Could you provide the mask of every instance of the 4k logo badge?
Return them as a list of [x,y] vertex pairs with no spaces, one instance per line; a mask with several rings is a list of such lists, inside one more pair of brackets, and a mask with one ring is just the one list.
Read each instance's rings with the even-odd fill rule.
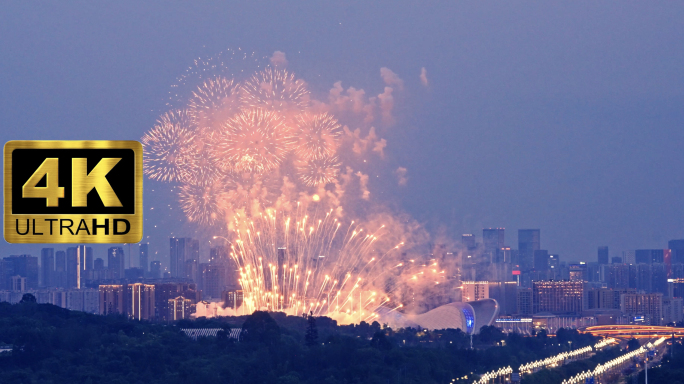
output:
[[132,243],[142,241],[142,145],[136,141],[10,141],[4,147],[4,238],[11,243]]

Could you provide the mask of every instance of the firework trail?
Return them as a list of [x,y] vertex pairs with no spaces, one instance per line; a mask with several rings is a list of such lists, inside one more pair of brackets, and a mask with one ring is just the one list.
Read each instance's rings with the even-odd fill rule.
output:
[[[227,229],[218,236],[229,241],[230,255],[239,269],[239,283],[244,293],[243,313],[266,309],[294,314],[311,313],[330,316],[346,322],[376,319],[380,312],[402,309],[406,289],[398,281],[420,282],[430,285],[439,284],[445,271],[438,272],[438,261],[422,263],[405,260],[403,231],[377,223],[346,220],[341,202],[353,195],[345,192],[358,180],[359,195],[368,200],[368,176],[348,161],[365,155],[365,147],[381,154],[376,148],[383,145],[372,127],[364,140],[357,130],[344,129],[332,111],[343,108],[347,99],[351,104],[368,103],[357,109],[367,117],[376,99],[362,100],[363,92],[350,87],[345,97],[339,83],[335,84],[336,101],[328,105],[312,98],[307,83],[281,67],[286,63],[284,56],[277,67],[268,66],[253,73],[210,75],[219,66],[215,60],[196,61],[203,66],[201,80],[185,99],[177,93],[172,97],[183,101],[183,108],[165,113],[143,137],[145,173],[153,180],[175,183],[180,206],[189,221],[209,230]],[[393,83],[401,80],[392,72]],[[183,76],[183,85],[188,83],[188,76]],[[255,57],[242,53],[245,59]],[[352,140],[345,147],[344,139]]]

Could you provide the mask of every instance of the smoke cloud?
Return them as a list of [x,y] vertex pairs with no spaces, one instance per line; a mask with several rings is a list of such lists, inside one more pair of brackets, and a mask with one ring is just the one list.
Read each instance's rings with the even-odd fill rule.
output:
[[407,184],[408,180],[407,173],[407,169],[403,167],[398,167],[395,173],[397,177],[399,186],[404,186]]
[[284,52],[279,51],[275,51],[270,59],[271,64],[275,67],[286,67],[288,63],[288,61]]
[[380,70],[381,75],[386,85],[391,86],[396,86],[399,90],[403,90],[404,84],[403,80],[401,80],[398,75],[388,68],[382,67]]
[[394,97],[392,96],[393,88],[391,87],[386,87],[383,93],[378,95],[378,99],[380,100],[380,107],[382,114],[382,121],[389,125],[393,125],[395,121],[392,115],[392,111],[394,107]]
[[420,78],[421,84],[424,86],[428,86],[429,82],[428,84],[427,72],[425,67],[422,67],[421,69]]

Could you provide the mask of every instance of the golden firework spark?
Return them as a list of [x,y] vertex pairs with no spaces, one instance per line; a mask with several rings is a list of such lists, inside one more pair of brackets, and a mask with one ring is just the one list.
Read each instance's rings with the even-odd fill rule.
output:
[[313,217],[306,214],[290,217],[277,214],[275,210],[269,209],[258,217],[250,219],[237,214],[232,220],[235,231],[230,254],[239,267],[241,284],[244,294],[244,303],[248,313],[257,310],[283,311],[292,315],[311,312],[315,315],[332,315],[336,313],[346,313],[359,321],[368,317],[387,303],[390,299],[379,300],[369,284],[372,277],[377,277],[381,272],[376,267],[380,259],[400,248],[401,244],[375,258],[374,246],[380,234],[368,233],[353,222],[345,229],[341,229],[342,225],[332,214],[332,210]]

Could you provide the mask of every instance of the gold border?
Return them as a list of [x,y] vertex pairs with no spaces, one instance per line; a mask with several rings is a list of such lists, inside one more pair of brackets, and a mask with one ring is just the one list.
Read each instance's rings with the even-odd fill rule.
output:
[[[136,243],[142,241],[143,231],[143,205],[142,201],[143,187],[143,151],[141,142],[130,140],[111,140],[89,141],[85,140],[71,141],[41,140],[34,141],[20,140],[6,142],[4,149],[4,238],[9,243]],[[134,151],[135,174],[135,199],[134,214],[108,215],[76,214],[59,214],[53,215],[45,214],[25,215],[21,214],[15,215],[11,213],[12,201],[12,184],[11,180],[12,160],[12,152],[16,149],[130,149]],[[40,220],[46,216],[69,219],[79,222],[81,218],[89,220],[96,218],[100,220],[118,218],[128,219],[132,227],[127,235],[84,235],[72,236],[46,235],[40,236],[14,234],[11,229],[16,219],[36,218]]]

